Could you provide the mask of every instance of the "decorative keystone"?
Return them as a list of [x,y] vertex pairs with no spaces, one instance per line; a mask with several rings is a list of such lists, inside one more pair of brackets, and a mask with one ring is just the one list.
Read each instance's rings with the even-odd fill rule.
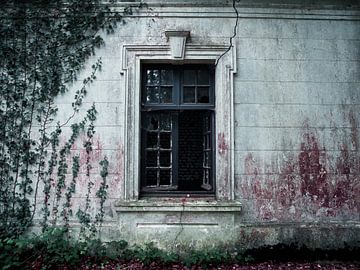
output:
[[190,31],[165,31],[165,34],[167,38],[167,40],[170,44],[171,54],[172,54],[172,58],[176,60],[184,60],[186,42],[188,37],[190,37]]

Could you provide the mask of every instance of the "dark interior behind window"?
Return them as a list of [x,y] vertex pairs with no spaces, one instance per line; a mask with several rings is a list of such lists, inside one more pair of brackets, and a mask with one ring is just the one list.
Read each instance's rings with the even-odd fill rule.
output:
[[214,77],[213,66],[207,65],[186,65],[182,66],[160,65],[143,65],[142,77],[141,131],[142,135],[141,144],[141,193],[149,194],[214,193],[214,157],[213,141],[214,125]]

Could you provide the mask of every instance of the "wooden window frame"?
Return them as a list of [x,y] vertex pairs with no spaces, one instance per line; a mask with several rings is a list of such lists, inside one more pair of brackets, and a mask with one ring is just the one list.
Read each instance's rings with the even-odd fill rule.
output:
[[[141,172],[140,176],[141,180],[141,195],[146,196],[181,196],[185,194],[208,195],[215,195],[215,155],[214,151],[215,139],[214,133],[215,129],[215,66],[208,64],[189,64],[185,65],[157,64],[143,64],[141,71],[142,80],[141,95],[141,121],[142,125],[146,115],[159,113],[170,114],[171,124],[171,160],[170,169],[171,175],[169,185],[159,185],[159,172],[169,169],[160,166],[158,159],[157,163],[157,167],[147,167],[147,154],[151,149],[146,148],[146,134],[153,131],[145,130],[142,126],[141,139]],[[203,149],[204,152],[208,152],[210,161],[210,170],[203,164],[203,174],[210,171],[208,178],[204,176],[202,185],[204,189],[195,191],[185,190],[178,190],[179,172],[179,131],[179,122],[178,118],[180,111],[196,111],[209,112],[210,129],[211,139],[211,151]],[[172,102],[162,103],[160,97],[158,97],[158,103],[151,103],[146,101],[146,91],[147,87],[159,87],[159,92],[163,85],[160,79],[158,86],[148,85],[146,79],[146,72],[149,70],[171,70],[172,72],[172,88]],[[207,84],[199,84],[195,75],[194,85],[184,84],[184,73],[187,71],[193,71],[198,72],[205,69],[209,76],[209,80]],[[146,170],[158,170],[157,185],[151,187],[146,184]],[[197,92],[199,87],[208,87],[209,103],[203,103],[199,102]],[[183,99],[185,87],[194,87],[194,103],[185,103]],[[157,152],[166,151],[158,145]],[[204,188],[208,186],[208,191]],[[162,132],[159,128],[158,133]],[[204,122],[206,117],[204,113]]]

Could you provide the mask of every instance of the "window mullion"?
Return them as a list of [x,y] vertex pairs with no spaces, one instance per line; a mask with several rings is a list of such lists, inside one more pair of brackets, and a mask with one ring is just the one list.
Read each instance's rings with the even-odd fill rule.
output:
[[172,185],[174,186],[178,186],[178,129],[178,112],[173,112],[172,117],[172,164]]
[[174,102],[178,107],[181,103],[181,84],[180,86],[181,81],[180,70],[176,68],[174,70],[173,77],[174,81],[173,84],[174,86],[173,93]]
[[[172,168],[172,186],[176,187],[177,185],[178,187],[178,111],[172,113]],[[181,101],[181,70],[178,68],[174,68],[173,79],[174,79],[173,83],[174,87],[173,91],[174,93],[174,103],[178,106],[180,105]]]
[[160,116],[159,119],[159,127],[157,133],[157,151],[156,149],[157,153],[157,187],[160,187]]

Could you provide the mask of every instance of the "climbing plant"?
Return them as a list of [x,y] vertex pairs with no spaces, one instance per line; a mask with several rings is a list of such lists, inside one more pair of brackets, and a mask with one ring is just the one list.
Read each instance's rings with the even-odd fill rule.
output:
[[[6,1],[0,10],[0,189],[0,238],[18,236],[25,232],[32,223],[36,211],[40,210],[42,216],[41,223],[43,229],[50,225],[56,225],[60,218],[66,227],[69,223],[69,216],[72,215],[71,202],[79,172],[79,157],[75,156],[68,162],[71,148],[81,133],[86,133],[86,141],[84,145],[88,156],[91,155],[92,148],[91,144],[97,112],[95,106],[91,107],[84,118],[80,121],[71,125],[71,134],[63,146],[59,138],[65,125],[79,112],[88,87],[96,78],[96,74],[101,68],[101,59],[93,64],[91,74],[82,81],[82,85],[76,92],[69,119],[62,123],[55,121],[58,109],[55,100],[58,96],[67,92],[74,81],[79,80],[78,75],[87,60],[95,54],[95,50],[104,44],[102,33],[111,34],[120,22],[125,22],[124,17],[132,14],[134,8],[141,8],[143,4],[137,7],[129,5],[122,13],[111,11],[111,1],[91,0],[57,0],[53,1],[37,0],[33,1]],[[103,180],[96,194],[100,199],[101,208],[106,198],[106,181],[108,162],[106,158],[101,163],[102,170],[101,175]],[[101,209],[94,222],[103,223],[103,209]],[[66,175],[72,173],[70,184],[66,185]],[[86,166],[88,175],[91,165],[88,158]],[[87,215],[86,208],[77,216]],[[88,177],[90,189],[92,185],[90,177]],[[51,210],[49,201],[53,202]],[[69,163],[72,167],[70,171]]]

